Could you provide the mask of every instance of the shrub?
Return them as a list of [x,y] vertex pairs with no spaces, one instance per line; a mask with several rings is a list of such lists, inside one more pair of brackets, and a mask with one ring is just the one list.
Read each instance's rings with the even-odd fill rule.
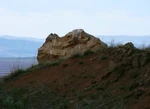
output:
[[100,57],[100,60],[105,60],[109,57],[103,55],[103,56]]
[[109,47],[109,48],[113,48],[118,47],[124,45],[120,42],[116,43],[115,40],[111,40]]
[[93,51],[89,50],[88,50],[84,52],[84,56],[90,55],[94,53]]
[[63,64],[63,68],[67,67],[69,65],[67,64]]
[[75,58],[82,57],[82,55],[78,53],[76,53],[72,55],[72,58]]
[[32,68],[28,68],[30,69],[43,68],[54,66],[58,66],[61,62],[62,61],[56,61],[50,62],[52,61],[46,61],[48,62],[43,62],[31,67]]
[[139,73],[137,72],[132,72],[131,75],[132,78],[137,78],[139,75]]
[[15,79],[13,78],[17,77],[22,74],[26,73],[28,70],[20,69],[19,69],[15,71],[6,76],[3,77],[4,80]]
[[81,61],[78,63],[81,65],[84,63]]

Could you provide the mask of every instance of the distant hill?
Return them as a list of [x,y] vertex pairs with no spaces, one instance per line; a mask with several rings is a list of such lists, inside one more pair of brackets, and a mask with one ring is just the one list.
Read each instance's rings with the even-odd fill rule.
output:
[[28,38],[25,38],[21,37],[23,38],[12,36],[0,36],[0,57],[33,57],[37,55],[37,51],[39,47],[43,44],[44,40],[43,39],[39,40],[41,39]]

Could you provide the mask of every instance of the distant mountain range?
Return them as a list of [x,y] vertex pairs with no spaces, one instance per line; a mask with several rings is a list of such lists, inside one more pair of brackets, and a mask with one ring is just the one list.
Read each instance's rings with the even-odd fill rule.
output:
[[[19,37],[4,35],[6,36],[0,36],[0,57],[33,57],[37,56],[38,48],[44,43],[45,39],[28,38],[24,37]],[[112,42],[117,43],[121,43],[123,44],[129,42],[135,43],[133,44],[137,47],[141,47],[139,46],[146,45],[144,46],[150,45],[150,36],[96,36],[98,37],[104,42],[108,44],[108,45]]]
[[37,54],[38,48],[43,44],[44,40],[43,39],[39,40],[41,39],[27,38],[23,38],[11,36],[0,36],[0,57],[35,57]]

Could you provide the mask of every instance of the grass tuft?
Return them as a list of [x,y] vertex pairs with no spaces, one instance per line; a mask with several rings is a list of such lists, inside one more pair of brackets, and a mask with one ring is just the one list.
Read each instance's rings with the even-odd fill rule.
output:
[[24,74],[24,73],[28,72],[28,70],[20,69],[17,70],[11,73],[10,74],[3,77],[4,81],[7,80],[13,79],[19,76],[20,75]]

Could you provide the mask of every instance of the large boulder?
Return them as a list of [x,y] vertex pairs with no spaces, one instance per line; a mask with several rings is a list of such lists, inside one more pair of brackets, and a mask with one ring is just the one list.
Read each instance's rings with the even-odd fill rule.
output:
[[62,58],[67,58],[73,56],[71,55],[79,54],[83,54],[88,51],[91,50],[93,52],[95,52],[107,46],[107,45],[98,38],[94,37],[94,36],[87,33],[82,29],[76,29],[68,33],[65,36],[61,37],[60,37],[56,34],[52,34],[52,33],[47,37],[45,42],[38,50],[38,54],[37,58],[39,62],[48,61],[53,61]]

